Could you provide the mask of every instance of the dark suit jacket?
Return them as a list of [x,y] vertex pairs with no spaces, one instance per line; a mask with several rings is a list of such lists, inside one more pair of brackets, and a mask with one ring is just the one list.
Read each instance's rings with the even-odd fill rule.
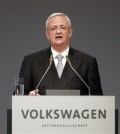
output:
[[[90,92],[88,89],[85,85],[75,73],[67,62],[66,63],[61,79],[59,79],[55,65],[53,61],[51,66],[49,70],[39,86],[38,89],[40,89],[41,94],[43,94],[42,91],[42,89],[80,89],[80,94],[83,95],[88,95],[89,91],[91,95],[102,95],[103,93],[101,87],[100,78],[98,70],[98,66],[95,58],[79,51],[72,48],[70,48],[68,57],[69,57],[70,60],[72,65],[79,74],[89,86],[90,88]],[[25,57],[22,64],[20,72],[20,77],[24,78],[25,84],[25,94],[27,94],[30,92],[28,91],[34,90],[39,82],[50,63],[51,48],[50,47],[48,48],[35,53],[25,56]]]

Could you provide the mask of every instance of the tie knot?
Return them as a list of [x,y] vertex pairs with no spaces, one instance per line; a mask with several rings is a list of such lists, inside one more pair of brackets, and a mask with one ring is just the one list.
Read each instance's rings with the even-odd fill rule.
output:
[[60,54],[59,54],[55,57],[59,60],[57,61],[62,61],[63,56]]

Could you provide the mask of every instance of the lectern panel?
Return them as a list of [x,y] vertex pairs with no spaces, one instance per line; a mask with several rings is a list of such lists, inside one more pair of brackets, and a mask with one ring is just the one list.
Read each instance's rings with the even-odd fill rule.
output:
[[115,98],[111,96],[58,96],[13,96],[12,99],[12,134],[28,134],[26,133],[33,134],[115,134]]

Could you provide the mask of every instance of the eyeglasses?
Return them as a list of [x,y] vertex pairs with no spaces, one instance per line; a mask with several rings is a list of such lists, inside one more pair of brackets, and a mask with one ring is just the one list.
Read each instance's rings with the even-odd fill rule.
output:
[[58,27],[59,26],[54,26],[47,29],[47,30],[51,32],[56,32],[59,28],[61,31],[65,31],[71,28],[63,25],[60,26]]

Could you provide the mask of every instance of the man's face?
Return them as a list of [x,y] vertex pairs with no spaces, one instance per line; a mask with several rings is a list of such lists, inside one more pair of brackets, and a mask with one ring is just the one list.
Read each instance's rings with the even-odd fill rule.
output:
[[47,39],[49,40],[51,44],[54,49],[61,48],[65,49],[66,48],[68,47],[70,39],[72,35],[72,28],[70,28],[68,21],[64,16],[57,16],[53,17],[49,20],[47,29],[48,29],[46,32]]

